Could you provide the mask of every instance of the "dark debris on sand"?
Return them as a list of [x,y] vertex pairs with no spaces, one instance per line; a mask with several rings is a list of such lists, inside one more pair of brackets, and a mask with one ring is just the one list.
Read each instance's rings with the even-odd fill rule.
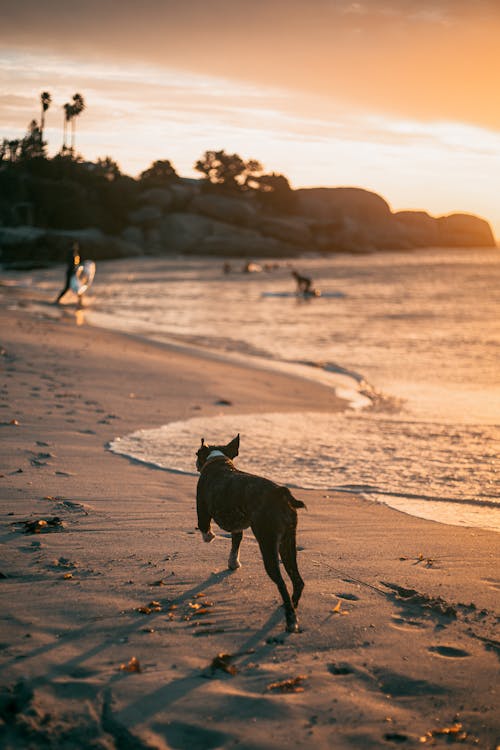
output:
[[59,531],[63,529],[63,522],[61,518],[56,516],[46,519],[28,520],[12,522],[14,523],[11,525],[19,525],[23,527],[24,533],[44,533],[52,531]]

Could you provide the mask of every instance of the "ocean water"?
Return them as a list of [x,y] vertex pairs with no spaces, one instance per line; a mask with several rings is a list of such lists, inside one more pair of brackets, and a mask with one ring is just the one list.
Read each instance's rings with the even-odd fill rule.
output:
[[[99,264],[93,291],[95,300],[86,313],[88,322],[195,349],[265,368],[283,370],[330,385],[345,401],[345,410],[339,413],[240,415],[222,406],[220,415],[209,419],[197,418],[117,437],[111,449],[172,470],[194,473],[194,454],[202,434],[208,442],[226,441],[241,432],[239,466],[296,487],[361,491],[404,512],[446,523],[500,530],[500,250],[432,250],[417,251],[307,258],[293,262],[301,272],[311,276],[323,295],[310,299],[297,298],[288,262],[258,273],[242,273],[243,262],[233,261],[231,273],[223,274],[222,260],[206,258],[136,259]],[[37,282],[52,291],[50,274],[41,273]]]

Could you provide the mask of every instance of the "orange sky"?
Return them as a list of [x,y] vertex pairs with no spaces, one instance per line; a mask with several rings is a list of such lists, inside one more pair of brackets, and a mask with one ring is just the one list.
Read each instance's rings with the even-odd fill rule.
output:
[[78,90],[89,106],[78,122],[77,148],[88,158],[111,154],[125,170],[135,175],[156,158],[170,158],[182,175],[192,174],[192,165],[205,149],[221,148],[259,159],[267,169],[286,173],[294,186],[354,184],[383,194],[393,208],[424,208],[435,214],[458,210],[478,213],[489,220],[500,237],[500,97],[500,2],[496,0],[364,0],[195,0],[91,1],[77,3],[20,1],[3,9],[0,36],[0,137],[19,135],[38,112],[37,101],[41,90],[51,91],[55,102],[47,117],[47,135],[52,153],[61,145],[62,105]]

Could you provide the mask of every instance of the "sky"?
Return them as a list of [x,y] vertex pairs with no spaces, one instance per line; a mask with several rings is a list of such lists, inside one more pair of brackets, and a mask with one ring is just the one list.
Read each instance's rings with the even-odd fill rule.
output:
[[83,95],[87,108],[77,120],[76,148],[87,160],[111,155],[126,173],[136,176],[156,159],[170,159],[181,176],[197,176],[192,167],[207,149],[221,149],[260,161],[267,172],[285,173],[293,187],[352,185],[381,193],[393,210],[419,209],[438,216],[458,211],[477,214],[489,221],[498,240],[500,228],[500,0],[190,0],[17,0],[9,5],[2,0],[0,55],[0,138],[22,137],[30,120],[39,118],[39,93],[49,91],[54,102],[47,113],[45,134],[51,155],[62,146],[63,105],[77,92]]

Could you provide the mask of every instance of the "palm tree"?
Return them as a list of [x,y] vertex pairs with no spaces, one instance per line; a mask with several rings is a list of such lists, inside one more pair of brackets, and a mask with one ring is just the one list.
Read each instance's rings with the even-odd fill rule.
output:
[[45,113],[49,108],[52,101],[51,96],[49,92],[42,92],[40,96],[41,105],[41,109],[40,132],[42,140],[43,138],[43,133],[45,125]]
[[85,103],[83,98],[80,94],[76,93],[73,97],[73,103],[74,104],[70,105],[72,110],[71,114],[72,130],[71,146],[71,150],[74,151],[75,143],[76,119],[81,113],[85,108]]
[[73,106],[66,102],[63,106],[64,113],[63,130],[63,136],[62,153],[66,152],[67,148],[66,140],[67,138],[67,130],[68,124],[71,120],[73,116]]

